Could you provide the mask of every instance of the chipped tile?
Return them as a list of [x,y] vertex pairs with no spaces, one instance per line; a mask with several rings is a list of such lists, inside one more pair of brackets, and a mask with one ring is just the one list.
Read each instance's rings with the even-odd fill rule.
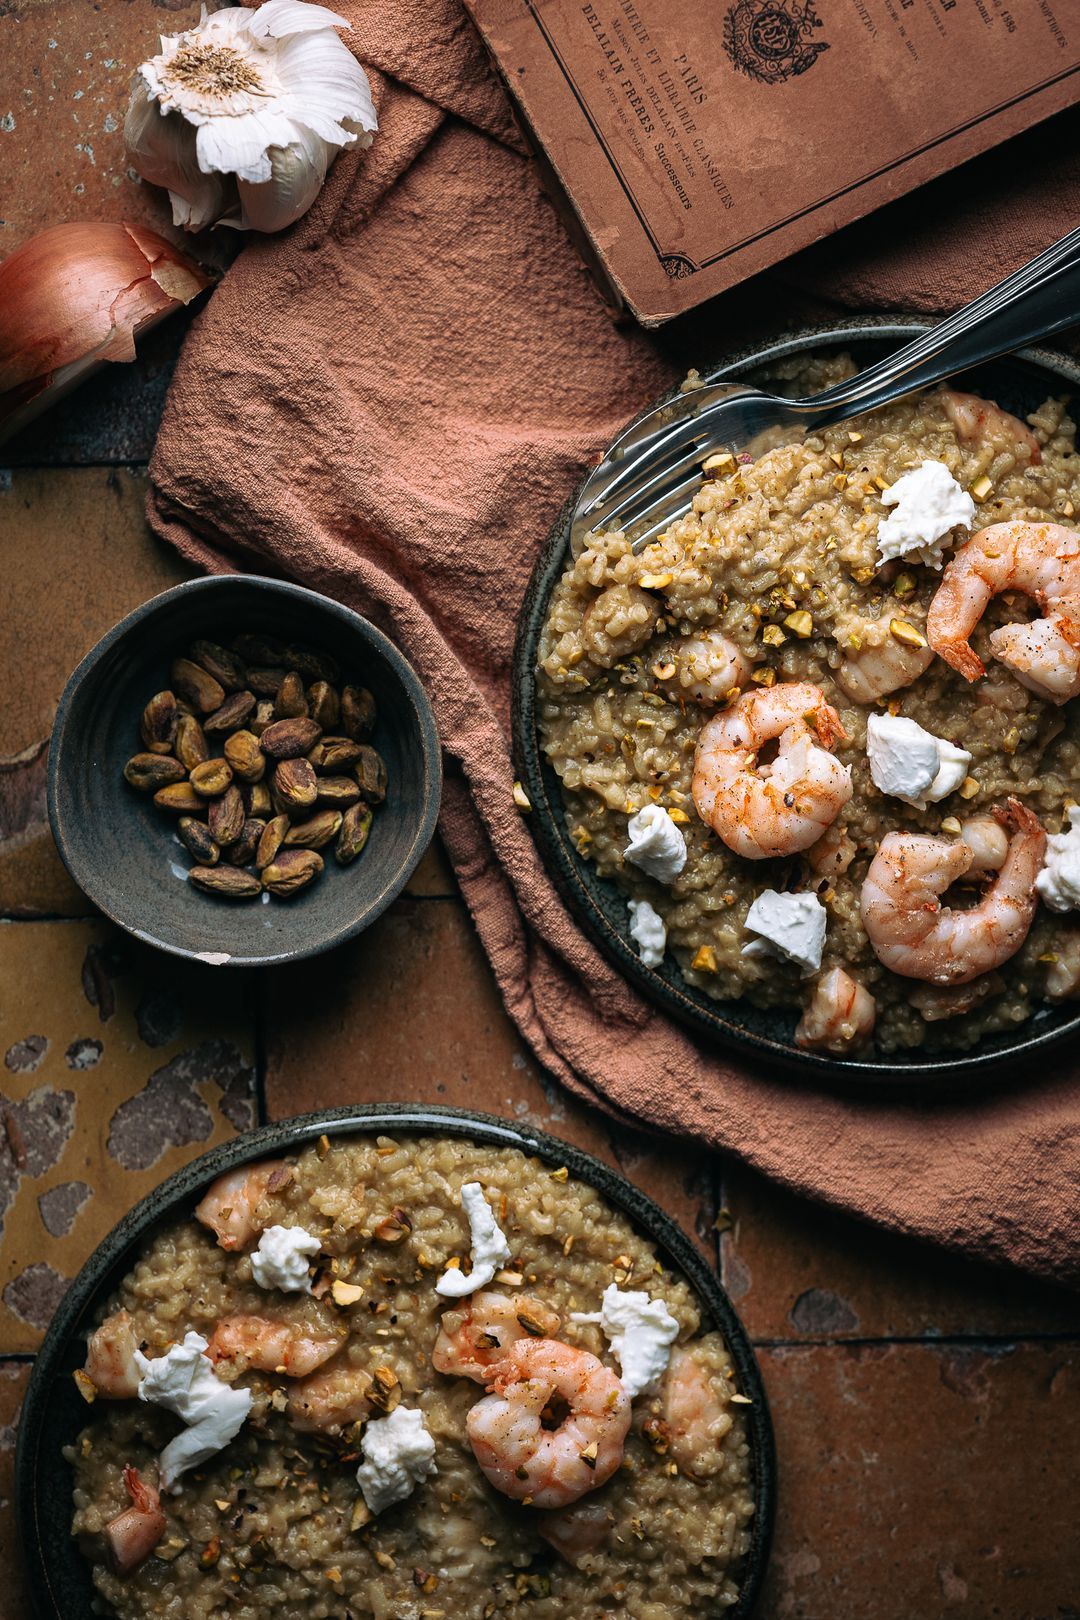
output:
[[273,1118],[321,1107],[368,1101],[427,1102],[475,1109],[526,1122],[574,1142],[618,1167],[673,1215],[710,1256],[716,1251],[711,1227],[715,1206],[711,1158],[700,1150],[620,1127],[575,1103],[541,1071],[507,1014],[463,903],[456,900],[420,900],[406,896],[357,941],[328,956],[268,972],[263,979],[267,1108]]
[[1047,1620],[1074,1615],[1080,1576],[1075,1533],[1075,1500],[1080,1478],[1080,1345],[1075,1341],[968,1347],[898,1344],[775,1347],[759,1352],[776,1428],[780,1465],[779,1511],[773,1558],[759,1611],[771,1620],[983,1620],[990,1616]]
[[732,1164],[724,1173],[725,1198],[735,1226],[720,1239],[724,1281],[752,1335],[759,1340],[965,1336],[1080,1331],[1080,1299],[1075,1294],[999,1269],[973,1263],[914,1240],[880,1230],[797,1197],[742,1166]]
[[[5,610],[0,619],[0,663],[10,687],[0,717],[0,915],[87,915],[92,909],[64,871],[48,830],[45,794],[46,748],[58,700],[72,668],[115,622],[146,599],[190,576],[191,570],[150,535],[144,515],[145,476],[130,470],[16,471],[0,495],[0,566],[5,582]],[[73,533],[78,535],[78,547],[66,544]]]
[[20,994],[0,1007],[0,1222],[0,1352],[33,1350],[68,1280],[124,1211],[192,1156],[255,1122],[253,985],[241,976],[225,978],[163,956],[95,921],[0,923],[0,983],[18,984]]

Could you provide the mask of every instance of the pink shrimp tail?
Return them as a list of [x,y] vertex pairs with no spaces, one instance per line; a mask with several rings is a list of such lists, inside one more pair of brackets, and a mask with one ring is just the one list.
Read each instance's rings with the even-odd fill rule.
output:
[[814,724],[820,741],[825,748],[831,748],[836,741],[846,741],[848,736],[836,709],[827,703],[822,703],[816,712]]
[[931,637],[931,641],[936,653],[968,681],[973,682],[986,674],[985,665],[968,643],[961,639],[947,640]]

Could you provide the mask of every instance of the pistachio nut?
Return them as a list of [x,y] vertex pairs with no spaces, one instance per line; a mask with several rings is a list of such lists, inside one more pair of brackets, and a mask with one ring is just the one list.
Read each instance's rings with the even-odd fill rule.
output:
[[347,684],[342,690],[340,702],[340,722],[342,731],[353,741],[363,741],[372,734],[376,720],[376,707],[374,698],[368,689]]
[[248,872],[232,866],[195,866],[188,872],[188,878],[191,883],[205,892],[233,899],[243,899],[257,896],[261,891],[262,885],[259,878]]
[[260,838],[255,857],[255,865],[260,872],[273,862],[286,837],[290,824],[288,816],[281,814],[266,822]]
[[246,820],[240,789],[231,784],[221,796],[211,801],[208,814],[210,830],[216,842],[223,849],[233,844],[240,836]]
[[204,669],[229,693],[243,690],[247,684],[246,671],[243,661],[233,653],[220,645],[208,640],[200,640],[195,642],[190,650],[189,658]]
[[361,751],[361,757],[353,767],[362,795],[367,802],[374,804],[381,804],[386,797],[388,778],[385,763],[375,749],[365,745]]
[[281,761],[275,768],[273,778],[273,790],[277,801],[283,809],[291,813],[308,808],[316,802],[317,780],[313,768],[305,758],[289,758]]
[[350,807],[343,816],[335,854],[336,861],[341,867],[350,864],[361,852],[367,841],[373,821],[373,809],[365,802],[358,802]]
[[230,643],[231,650],[249,665],[281,665],[284,661],[284,644],[272,637],[250,633],[244,633],[236,636]]
[[340,701],[336,689],[326,681],[315,681],[307,690],[308,713],[327,731],[332,730],[338,724],[340,715]]
[[205,802],[195,790],[189,781],[177,781],[154,792],[154,803],[162,809],[189,815],[201,815],[206,809]]
[[211,866],[217,864],[220,856],[220,850],[213,838],[206,823],[193,817],[185,815],[180,818],[177,828],[178,835],[182,843],[202,866]]
[[178,719],[174,748],[177,757],[188,773],[211,756],[201,722],[192,714],[182,714]]
[[251,733],[260,739],[263,732],[274,720],[274,702],[272,698],[260,698],[257,702],[254,712],[247,724],[247,728]]
[[276,695],[274,713],[276,719],[306,717],[309,711],[303,682],[299,674],[291,670],[283,679]]
[[156,694],[145,707],[140,721],[140,736],[146,751],[157,754],[167,754],[172,751],[179,718],[175,695],[167,690]]
[[159,753],[138,753],[131,758],[124,767],[124,777],[131,786],[143,792],[154,792],[165,787],[182,781],[185,773],[182,765],[172,757]]
[[264,781],[244,786],[242,793],[246,812],[249,817],[258,817],[266,820],[274,813],[272,798],[269,786]]
[[269,891],[279,897],[288,897],[305,887],[323,871],[324,864],[320,855],[312,849],[282,849],[275,860],[262,871],[262,882]]
[[321,729],[314,720],[304,717],[296,717],[273,721],[263,732],[259,742],[264,752],[276,760],[288,760],[307,754],[321,736]]
[[359,800],[362,796],[358,784],[352,777],[342,776],[322,776],[317,780],[317,799],[319,803],[344,810]]
[[258,738],[249,730],[240,730],[227,737],[224,744],[224,754],[236,778],[241,782],[252,783],[260,781],[266,771],[266,758],[261,749]]
[[250,690],[244,690],[231,695],[220,708],[204,720],[204,728],[208,736],[230,733],[242,727],[253,712],[256,704],[256,698]]
[[316,651],[301,644],[290,644],[285,650],[284,661],[288,668],[299,673],[306,682],[324,681],[330,683],[336,682],[339,677],[339,670],[335,661],[328,655]]
[[261,818],[247,818],[244,823],[240,835],[234,844],[227,850],[227,860],[235,866],[245,866],[253,861],[266,824]]
[[196,766],[190,774],[190,781],[196,792],[205,798],[214,798],[224,793],[229,787],[233,779],[233,771],[226,758],[218,757],[208,760]]
[[186,658],[179,658],[172,663],[170,674],[171,684],[176,694],[187,700],[197,714],[212,714],[221,707],[225,700],[225,691],[218,681],[199,665]]
[[347,738],[335,736],[324,736],[306,756],[316,770],[333,774],[343,771],[360,759],[362,745]]
[[341,826],[343,818],[341,812],[336,810],[323,810],[308,818],[291,826],[284,838],[284,845],[320,849],[336,836]]
[[260,666],[249,666],[247,673],[248,677],[247,684],[250,690],[260,697],[275,698],[285,678],[286,670],[279,666]]

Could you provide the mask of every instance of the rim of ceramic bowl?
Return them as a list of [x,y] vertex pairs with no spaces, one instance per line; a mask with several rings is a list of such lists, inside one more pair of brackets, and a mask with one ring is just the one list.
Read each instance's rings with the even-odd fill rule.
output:
[[[657,969],[645,966],[629,938],[624,897],[611,880],[598,877],[570,840],[558,776],[542,755],[537,729],[535,670],[539,640],[553,589],[562,573],[570,536],[570,519],[579,494],[576,490],[556,519],[534,567],[519,618],[513,668],[512,715],[515,771],[531,802],[529,823],[548,873],[577,922],[634,987],[710,1044],[837,1090],[946,1096],[955,1088],[1005,1083],[1018,1067],[1080,1030],[1080,1011],[1040,1010],[1015,1031],[989,1037],[970,1050],[841,1058],[796,1048],[790,1033],[777,1033],[777,1022],[794,1023],[790,1009],[754,1009],[744,1002],[715,1002],[689,984],[670,960]],[[796,329],[747,348],[702,372],[704,382],[737,381],[814,350],[893,341],[896,347],[932,325],[915,317],[870,316]],[[1080,362],[1054,351],[1029,347],[990,363],[994,366],[1020,365],[1047,375],[1048,387],[1080,388]],[[633,419],[640,420],[658,404],[680,395],[676,384]]]
[[[488,1145],[519,1149],[555,1167],[566,1166],[576,1178],[597,1190],[655,1244],[686,1278],[711,1322],[724,1336],[737,1371],[741,1391],[751,1398],[747,1409],[755,1510],[736,1606],[721,1611],[732,1620],[748,1620],[754,1609],[768,1560],[775,1510],[777,1469],[772,1426],[762,1376],[748,1335],[718,1276],[671,1216],[625,1177],[579,1147],[532,1126],[454,1107],[385,1103],[323,1110],[255,1128],[189,1161],[131,1209],[94,1250],[64,1294],[36,1358],[23,1405],[16,1452],[16,1511],[37,1614],[50,1620],[91,1620],[91,1609],[73,1610],[65,1576],[90,1595],[89,1567],[73,1537],[59,1550],[54,1541],[60,1525],[71,1518],[71,1473],[60,1451],[86,1420],[86,1410],[69,1374],[84,1361],[86,1331],[93,1311],[116,1285],[157,1228],[190,1212],[194,1195],[220,1174],[269,1153],[297,1150],[322,1136],[367,1135],[392,1131],[459,1137]],[[57,1470],[62,1471],[65,1488],[57,1493]]]
[[88,674],[129,632],[182,597],[250,587],[254,596],[271,595],[305,602],[338,621],[349,631],[362,637],[401,682],[416,716],[425,785],[423,811],[409,851],[389,884],[369,909],[316,942],[266,956],[228,957],[220,966],[243,969],[278,966],[322,954],[344,943],[369,928],[402,892],[434,837],[441,800],[442,774],[441,748],[432,705],[415,670],[395,644],[371,622],[335,599],[294,583],[257,574],[233,573],[204,576],[185,581],[145,601],[124,617],[91,648],[69,676],[60,699],[50,739],[47,779],[47,808],[53,840],[71,879],[102,913],[125,932],[158,950],[192,961],[200,960],[199,953],[161,938],[125,918],[107,894],[101,895],[93,867],[85,868],[74,855],[66,833],[66,809],[60,775],[66,748],[72,745],[67,733],[74,696]]

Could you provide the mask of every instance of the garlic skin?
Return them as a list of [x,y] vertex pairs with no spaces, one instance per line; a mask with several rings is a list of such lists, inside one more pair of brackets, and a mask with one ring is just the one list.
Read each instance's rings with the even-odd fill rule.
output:
[[168,188],[175,224],[193,232],[217,224],[263,232],[279,231],[298,220],[315,201],[333,157],[343,146],[369,146],[377,123],[368,77],[334,30],[350,26],[345,18],[307,0],[269,0],[257,10],[233,6],[202,18],[194,29],[160,39],[161,53],[142,64],[134,79],[124,136],[131,161],[145,180]]

